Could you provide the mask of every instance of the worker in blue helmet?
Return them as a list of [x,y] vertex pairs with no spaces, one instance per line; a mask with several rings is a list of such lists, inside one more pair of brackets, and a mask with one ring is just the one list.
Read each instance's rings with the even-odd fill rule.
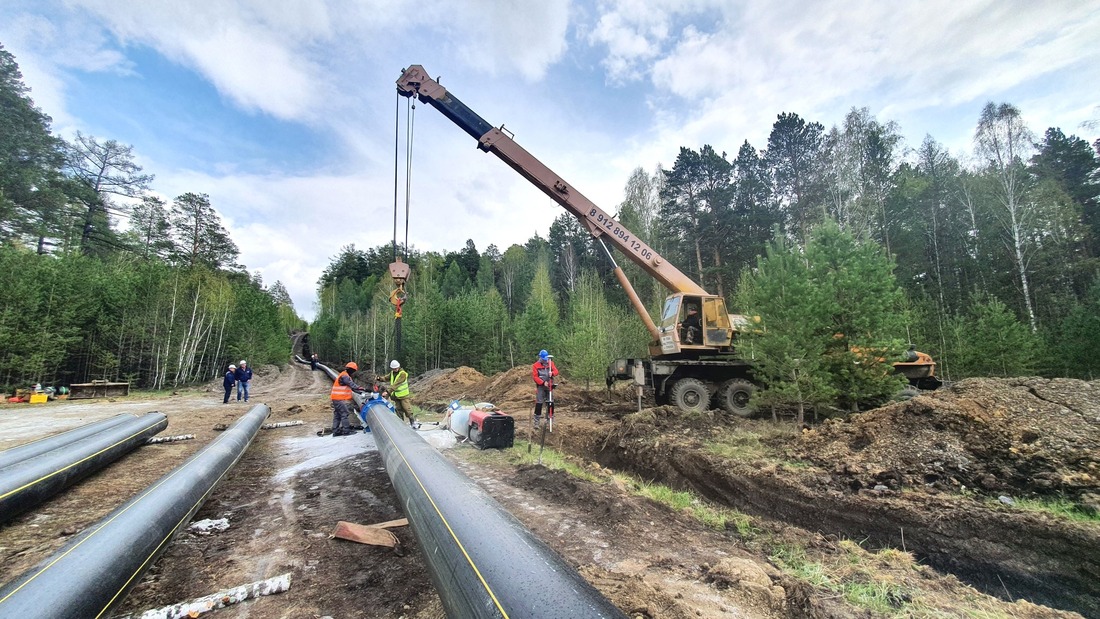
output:
[[550,390],[554,388],[554,378],[558,375],[558,371],[548,351],[544,349],[539,352],[538,359],[532,366],[532,377],[536,385],[536,402],[533,420],[533,427],[537,429],[541,424],[543,404],[549,399]]

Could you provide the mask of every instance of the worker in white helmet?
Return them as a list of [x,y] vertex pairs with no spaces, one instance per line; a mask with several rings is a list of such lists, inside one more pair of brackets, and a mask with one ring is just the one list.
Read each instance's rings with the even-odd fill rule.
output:
[[394,402],[397,414],[408,421],[410,425],[415,429],[419,427],[412,405],[412,399],[408,383],[408,374],[396,359],[390,362],[389,388],[390,396]]
[[223,379],[224,394],[223,403],[228,404],[230,400],[230,396],[234,386],[236,383],[236,365],[230,364],[226,373]]

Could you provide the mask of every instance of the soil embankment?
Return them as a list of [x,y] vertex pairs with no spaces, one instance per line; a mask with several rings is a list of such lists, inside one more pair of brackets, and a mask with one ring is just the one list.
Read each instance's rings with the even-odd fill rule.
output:
[[[1100,509],[1100,385],[1081,381],[1028,379],[968,379],[953,387],[840,420],[832,420],[800,433],[775,431],[772,422],[734,420],[715,415],[687,417],[666,406],[631,415],[626,398],[608,402],[564,384],[556,394],[560,419],[555,428],[552,445],[572,454],[676,488],[690,489],[712,501],[755,515],[820,533],[864,540],[876,547],[893,547],[913,552],[941,571],[952,574],[995,596],[1019,598],[1100,617],[1100,525],[1014,507],[1020,499],[1068,500],[1084,511]],[[452,394],[451,376],[470,394],[516,412],[526,421],[530,387],[523,367],[485,379],[467,368],[453,373],[441,372],[422,384],[425,400],[433,400],[438,386]]]

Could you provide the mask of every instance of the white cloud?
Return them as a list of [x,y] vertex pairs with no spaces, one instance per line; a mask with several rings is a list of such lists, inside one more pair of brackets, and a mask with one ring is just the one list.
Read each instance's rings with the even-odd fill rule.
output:
[[[1095,33],[1100,31],[1100,11],[1086,3],[1065,1],[1041,3],[987,1],[964,3],[949,1],[894,3],[873,2],[821,3],[763,1],[716,6],[658,6],[652,11],[639,12],[633,0],[620,0],[599,19],[609,33],[595,37],[608,45],[605,63],[613,76],[629,68],[647,67],[655,92],[652,99],[666,111],[655,114],[660,124],[655,152],[673,152],[670,146],[711,144],[733,150],[746,138],[761,148],[777,112],[792,111],[812,120],[835,123],[852,107],[868,106],[885,120],[896,120],[917,139],[938,127],[906,122],[937,109],[999,99],[1043,101],[1039,93],[1027,92],[1046,76],[1072,67],[1088,83],[1100,78],[1100,48],[1094,45]],[[1061,107],[1079,108],[1087,103],[1081,92],[1062,93]],[[647,28],[655,23],[675,25],[667,35]],[[1036,117],[1056,116],[1055,108],[1036,109]],[[658,99],[663,92],[681,100],[682,106]],[[939,139],[958,144],[963,136],[933,135]]]

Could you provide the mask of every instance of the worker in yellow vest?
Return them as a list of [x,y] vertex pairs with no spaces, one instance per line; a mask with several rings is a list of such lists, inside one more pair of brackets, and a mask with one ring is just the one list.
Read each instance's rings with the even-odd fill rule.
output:
[[390,362],[391,373],[389,377],[390,389],[390,396],[394,401],[397,414],[408,421],[414,429],[419,428],[412,405],[412,399],[408,383],[408,374],[396,359]]
[[358,371],[358,365],[354,362],[348,362],[343,370],[337,377],[333,384],[330,395],[333,409],[332,436],[344,436],[357,433],[350,428],[349,415],[354,409],[353,393],[365,393],[365,389],[356,384],[351,377],[352,373]]

